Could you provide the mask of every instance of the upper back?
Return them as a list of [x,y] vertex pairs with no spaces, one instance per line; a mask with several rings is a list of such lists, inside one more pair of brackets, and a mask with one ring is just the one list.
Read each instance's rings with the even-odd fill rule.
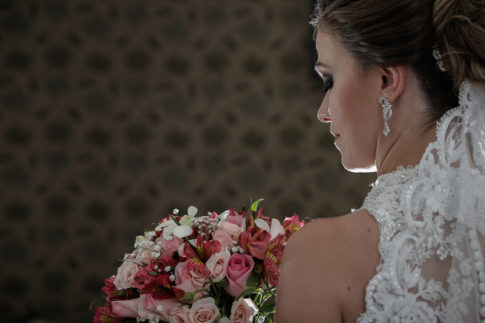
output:
[[281,268],[276,316],[277,323],[294,322],[298,319],[301,322],[354,322],[359,315],[365,308],[364,298],[366,285],[375,273],[380,259],[378,250],[379,232],[378,225],[368,211],[360,210],[353,213],[339,217],[314,220],[306,225],[290,239],[286,247]]

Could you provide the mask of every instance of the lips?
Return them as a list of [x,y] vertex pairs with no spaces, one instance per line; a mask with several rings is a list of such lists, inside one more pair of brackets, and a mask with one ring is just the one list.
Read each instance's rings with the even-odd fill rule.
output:
[[336,133],[338,134],[334,134],[331,130],[330,132],[332,135],[333,137],[334,135],[334,140],[337,140],[340,136],[340,134]]

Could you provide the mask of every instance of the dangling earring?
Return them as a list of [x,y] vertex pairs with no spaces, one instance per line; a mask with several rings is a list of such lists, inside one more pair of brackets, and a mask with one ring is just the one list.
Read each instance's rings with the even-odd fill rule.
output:
[[381,105],[383,109],[384,127],[383,133],[385,137],[389,134],[390,130],[388,123],[388,120],[391,118],[392,114],[392,106],[388,98],[384,97],[379,98],[380,105]]

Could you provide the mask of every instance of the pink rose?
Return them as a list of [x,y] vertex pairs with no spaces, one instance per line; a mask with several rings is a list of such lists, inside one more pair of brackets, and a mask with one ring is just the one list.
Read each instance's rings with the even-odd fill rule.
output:
[[214,240],[219,242],[221,246],[222,249],[229,248],[231,248],[233,245],[233,241],[234,241],[228,233],[222,230],[216,230],[213,237]]
[[226,271],[226,276],[228,280],[228,285],[226,285],[225,289],[231,296],[236,297],[240,295],[245,289],[247,280],[250,275],[253,268],[255,264],[251,256],[245,254],[241,254],[235,253],[229,259]]
[[135,277],[140,267],[135,263],[131,261],[125,261],[118,269],[116,277],[114,281],[115,286],[119,289],[124,289],[129,288],[136,287],[135,282]]
[[170,311],[174,308],[181,306],[181,303],[176,300],[177,299],[171,298],[160,300],[155,299],[149,294],[141,294],[138,309],[138,316],[143,319],[148,319],[149,314],[161,316],[163,320],[167,321],[169,316]]
[[189,319],[189,315],[190,309],[188,305],[183,305],[181,306],[172,308],[170,311],[169,316],[169,323],[186,323],[190,322]]
[[214,282],[218,282],[222,280],[225,276],[226,269],[228,261],[231,256],[230,252],[226,248],[222,251],[214,254],[207,260],[206,265],[209,270],[211,274],[211,278],[212,278]]
[[248,298],[242,298],[237,301],[233,303],[231,311],[230,322],[233,323],[252,323],[255,315],[257,314],[258,310],[252,300]]
[[184,240],[180,238],[176,237],[174,237],[170,240],[161,240],[160,243],[162,250],[161,254],[164,256],[173,257],[174,253],[177,252],[179,247],[183,244]]
[[236,224],[231,223],[227,221],[220,221],[218,224],[218,228],[224,231],[230,235],[233,238],[237,240],[239,237],[239,236],[243,230],[241,227]]
[[112,312],[116,315],[120,317],[127,318],[136,318],[138,315],[138,309],[140,298],[136,298],[134,299],[127,300],[113,301],[111,302],[112,306]]
[[211,323],[219,319],[220,315],[219,309],[217,307],[213,298],[207,297],[208,298],[203,298],[193,303],[192,307],[189,313],[190,322],[197,323]]

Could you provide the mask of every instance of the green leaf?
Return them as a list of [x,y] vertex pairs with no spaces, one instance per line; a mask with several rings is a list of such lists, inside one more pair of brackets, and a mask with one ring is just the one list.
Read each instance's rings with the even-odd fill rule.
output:
[[258,206],[258,204],[264,200],[265,199],[261,198],[256,201],[252,203],[251,207],[251,211],[253,212],[257,212]]
[[179,299],[183,302],[186,303],[192,303],[194,299],[195,295],[195,293],[191,292],[186,292],[183,298]]
[[151,276],[158,276],[159,274],[160,273],[153,271],[151,271],[147,273]]
[[259,310],[260,315],[265,316],[266,316],[272,313],[275,313],[275,303],[271,302],[272,303],[265,303]]
[[257,275],[253,272],[252,272],[247,281],[245,290],[243,291],[241,295],[236,298],[237,299],[243,298],[256,292],[258,292],[258,283],[259,280]]
[[218,287],[216,288],[223,288],[228,285],[228,281],[227,278],[225,278],[220,281],[214,284]]

